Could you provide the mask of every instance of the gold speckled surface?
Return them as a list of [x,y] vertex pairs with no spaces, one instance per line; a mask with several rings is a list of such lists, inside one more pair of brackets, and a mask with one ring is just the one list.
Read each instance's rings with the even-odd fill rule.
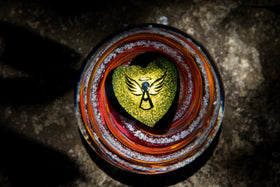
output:
[[[164,58],[157,58],[157,59],[149,63],[147,67],[145,68],[136,65],[128,66],[121,66],[115,69],[113,74],[112,83],[115,95],[120,105],[132,116],[139,121],[148,126],[152,127],[166,114],[172,103],[175,97],[177,89],[177,81],[178,77],[176,68],[171,61]],[[144,93],[143,91],[136,95],[130,90],[126,80],[126,76],[130,78],[134,82],[136,81],[138,89],[140,89],[144,79],[151,87],[156,84],[152,84],[159,80],[164,79],[162,83],[162,89],[156,94],[152,94],[152,89],[148,91],[153,107],[149,109],[142,109],[145,108],[149,108],[149,101],[143,101],[140,109],[140,104],[142,97]],[[163,77],[166,72],[166,75],[163,79]]]

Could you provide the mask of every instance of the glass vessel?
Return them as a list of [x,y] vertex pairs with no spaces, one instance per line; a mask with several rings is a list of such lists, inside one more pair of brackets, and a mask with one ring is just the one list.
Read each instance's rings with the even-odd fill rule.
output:
[[168,172],[187,165],[201,155],[212,141],[220,127],[224,111],[224,92],[220,76],[214,63],[197,43],[187,35],[174,28],[158,25],[144,25],[130,28],[118,33],[104,42],[92,52],[86,63],[77,88],[76,103],[76,112],[80,130],[85,139],[95,152],[108,162],[115,166],[132,172],[148,174],[156,174]]

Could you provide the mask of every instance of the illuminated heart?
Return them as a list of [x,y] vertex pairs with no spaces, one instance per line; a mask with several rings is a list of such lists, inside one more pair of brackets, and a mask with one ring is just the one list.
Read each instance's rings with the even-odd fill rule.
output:
[[168,59],[161,56],[156,58],[150,62],[144,62],[140,64],[146,64],[146,68],[139,65],[124,66],[120,66],[116,68],[113,72],[112,77],[112,81],[113,91],[115,96],[119,103],[125,110],[129,114],[137,120],[146,125],[150,127],[154,127],[156,123],[164,117],[170,108],[172,104],[177,92],[178,76],[177,70],[173,63]]

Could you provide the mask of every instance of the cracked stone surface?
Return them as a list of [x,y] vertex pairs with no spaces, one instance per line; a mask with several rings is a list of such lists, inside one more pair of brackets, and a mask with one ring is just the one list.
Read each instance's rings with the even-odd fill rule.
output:
[[[93,1],[87,0],[76,1],[32,0],[1,0],[0,5],[0,121],[0,186],[171,186],[275,186],[280,184],[280,98],[280,52],[280,1],[243,1],[169,0],[165,1],[155,0],[150,1],[116,0]],[[221,130],[212,154],[195,169],[189,168],[165,175],[149,176],[130,174],[108,165],[90,151],[83,142],[78,130],[74,108],[74,93],[83,61],[91,50],[107,36],[125,27],[143,23],[155,23],[166,24],[177,28],[190,35],[207,49],[219,68],[224,84],[226,95],[225,114]]]

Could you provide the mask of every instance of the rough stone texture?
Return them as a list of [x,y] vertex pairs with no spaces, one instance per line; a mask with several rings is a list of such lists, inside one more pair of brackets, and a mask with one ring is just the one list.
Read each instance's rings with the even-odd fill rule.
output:
[[[186,1],[182,0],[172,1],[162,1],[158,0],[146,1],[102,0],[104,1],[83,0],[79,1],[31,0],[22,1],[18,0],[0,0],[0,130],[0,186],[135,186],[139,185],[204,186],[275,186],[280,184],[280,98],[280,65],[279,61],[280,35],[280,1],[210,1],[202,0]],[[220,135],[215,148],[208,158],[194,169],[190,168],[166,175],[152,176],[142,176],[125,173],[108,165],[88,151],[83,143],[78,130],[74,112],[74,98],[75,86],[79,76],[79,70],[83,61],[92,48],[107,36],[127,26],[146,22],[168,24],[190,34],[206,48],[217,64],[223,78],[226,95],[226,110]]]

